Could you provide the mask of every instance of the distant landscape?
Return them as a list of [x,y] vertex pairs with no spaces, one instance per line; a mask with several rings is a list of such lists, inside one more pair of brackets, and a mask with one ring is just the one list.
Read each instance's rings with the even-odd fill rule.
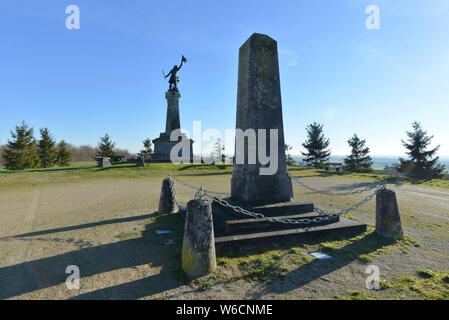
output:
[[[390,166],[390,167],[394,164],[398,162],[398,158],[401,156],[372,156],[373,162],[373,169],[378,170],[382,170],[386,167]],[[341,156],[335,155],[337,156],[331,156],[330,162],[341,163],[345,162],[344,161],[345,156]],[[441,156],[440,159],[440,163],[446,166],[447,172],[449,172],[449,157],[447,156]],[[296,161],[299,165],[302,161],[303,157],[299,155],[292,155],[292,156]]]

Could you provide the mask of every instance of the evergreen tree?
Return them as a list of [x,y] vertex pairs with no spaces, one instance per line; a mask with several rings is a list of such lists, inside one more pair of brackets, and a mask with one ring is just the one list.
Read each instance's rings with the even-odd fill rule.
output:
[[57,153],[57,164],[60,166],[69,166],[71,165],[71,161],[72,159],[70,151],[68,150],[68,146],[66,142],[63,140],[58,144]]
[[20,170],[28,168],[34,168],[39,167],[40,164],[39,157],[36,146],[36,141],[33,136],[33,129],[28,127],[23,120],[21,125],[16,127],[15,132],[11,131],[11,139],[4,148],[2,154],[5,167],[11,170]]
[[412,123],[413,131],[407,132],[408,140],[407,142],[401,140],[404,147],[408,150],[406,153],[409,157],[408,159],[399,158],[400,163],[394,167],[396,170],[407,175],[407,176],[416,178],[425,179],[442,178],[445,171],[445,166],[438,164],[439,157],[434,157],[440,146],[439,145],[433,149],[429,150],[426,150],[430,144],[433,137],[428,135],[419,122],[416,121]]
[[0,145],[0,168],[4,167],[3,166],[3,157],[1,155],[3,154],[4,146],[2,145]]
[[315,168],[319,168],[330,159],[330,150],[326,150],[330,144],[329,139],[325,138],[323,131],[323,126],[315,122],[313,124],[309,124],[306,128],[307,134],[308,139],[301,145],[308,151],[301,154],[307,157],[303,159],[307,164],[311,165]]
[[343,165],[344,170],[351,172],[368,172],[372,171],[372,159],[369,155],[369,148],[365,146],[366,140],[361,140],[355,133],[354,136],[350,138],[347,142],[351,148],[351,155],[350,155],[344,159],[344,167]]
[[113,142],[108,134],[105,134],[105,136],[101,138],[98,144],[97,151],[98,155],[105,157],[115,156],[115,151],[114,149],[116,144]]
[[292,166],[296,164],[296,162],[292,157],[290,153],[290,151],[292,148],[290,145],[286,144],[285,143],[286,160],[287,166]]
[[151,139],[148,138],[143,141],[143,148],[140,152],[145,158],[146,159],[152,158],[151,157],[153,153],[152,147],[152,143]]
[[54,166],[56,162],[56,143],[47,128],[45,128],[40,130],[41,138],[38,142],[37,147],[41,165],[41,167],[46,168]]

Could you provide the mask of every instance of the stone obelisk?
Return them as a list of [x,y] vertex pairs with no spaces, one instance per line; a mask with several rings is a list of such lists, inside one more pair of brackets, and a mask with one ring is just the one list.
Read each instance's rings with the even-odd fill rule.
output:
[[266,204],[290,201],[293,196],[292,185],[287,173],[285,151],[280,83],[277,46],[277,42],[268,36],[255,33],[240,47],[239,56],[238,87],[236,129],[242,130],[254,129],[257,133],[259,129],[267,129],[267,152],[269,152],[269,129],[278,129],[278,147],[277,151],[278,169],[274,175],[261,175],[259,169],[264,166],[260,163],[257,150],[258,144],[252,150],[256,152],[256,164],[248,164],[248,139],[244,140],[245,161],[241,164],[235,163],[231,184],[231,192],[232,198],[243,203]]

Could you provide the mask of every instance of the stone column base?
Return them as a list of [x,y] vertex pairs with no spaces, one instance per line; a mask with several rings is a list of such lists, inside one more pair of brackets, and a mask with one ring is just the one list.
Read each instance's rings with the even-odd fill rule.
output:
[[[172,149],[179,141],[172,141],[168,139],[162,138],[158,138],[153,140],[154,148],[154,152],[152,156],[152,160],[159,162],[172,162],[170,158],[170,154]],[[193,139],[182,139],[184,140],[188,140],[189,142],[190,155],[185,157],[182,156],[183,162],[193,163]]]
[[234,171],[232,175],[231,184],[231,191],[232,199],[248,204],[266,204],[284,202],[290,201],[293,195],[292,183],[287,173],[283,173],[274,175],[260,175],[257,173]]

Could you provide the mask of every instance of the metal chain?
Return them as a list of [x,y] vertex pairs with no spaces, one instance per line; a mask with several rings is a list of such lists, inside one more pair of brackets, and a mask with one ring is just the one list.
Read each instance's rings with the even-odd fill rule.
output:
[[[374,192],[374,193],[366,197],[362,200],[348,208],[338,212],[330,213],[315,206],[313,210],[319,214],[319,216],[312,219],[305,218],[301,219],[292,219],[286,218],[282,219],[275,217],[267,217],[260,213],[249,211],[241,207],[230,204],[227,200],[216,196],[213,194],[225,194],[229,195],[229,193],[215,192],[204,189],[202,186],[199,188],[173,177],[169,172],[170,187],[175,201],[179,208],[182,209],[176,198],[176,194],[173,181],[176,181],[195,190],[195,199],[200,200],[204,197],[207,197],[212,200],[223,206],[231,209],[235,212],[258,219],[264,219],[269,222],[300,225],[307,225],[313,222],[315,223],[324,222],[328,220],[334,219],[343,214],[347,214],[352,211],[355,210],[370,200],[376,195],[384,190],[386,186],[385,182],[381,183],[380,185]],[[371,186],[369,190],[374,189]]]
[[[344,209],[334,214],[342,215],[343,214],[347,214],[352,211],[357,209],[373,198],[373,197],[381,192],[386,189],[386,185],[384,184],[383,184],[371,194],[349,208],[348,209]],[[330,214],[328,212],[319,208],[315,206],[314,210],[318,213],[323,215],[328,214]]]
[[346,196],[363,193],[380,187],[381,188],[385,188],[386,184],[384,180],[379,183],[360,189],[347,192],[335,193],[324,191],[318,190],[307,185],[301,181],[300,181],[299,177],[289,175],[294,181],[306,188],[315,193],[317,193],[330,196]]
[[[170,172],[168,173],[168,177],[183,185],[196,191],[200,188],[196,186],[181,180],[176,177],[172,176]],[[219,195],[227,197],[230,197],[231,195],[230,193],[224,192],[220,192],[208,190],[204,188],[201,186],[205,192],[212,194]]]
[[316,217],[312,219],[305,218],[301,219],[293,219],[285,218],[283,219],[275,217],[267,217],[260,213],[252,212],[245,209],[241,207],[233,205],[224,199],[222,199],[212,195],[211,198],[214,201],[225,207],[231,208],[235,212],[239,213],[258,219],[263,219],[270,222],[279,223],[301,225],[307,225],[313,222],[316,223],[323,222],[329,220],[338,218],[338,214],[328,214],[321,216]]

